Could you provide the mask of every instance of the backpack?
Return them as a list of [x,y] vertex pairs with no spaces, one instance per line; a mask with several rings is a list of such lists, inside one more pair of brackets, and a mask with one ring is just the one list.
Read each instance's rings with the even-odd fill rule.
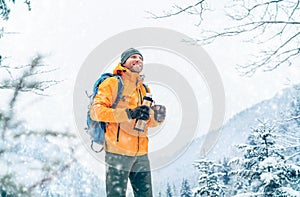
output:
[[[105,140],[106,122],[96,121],[92,120],[90,116],[90,107],[93,103],[94,99],[98,92],[98,86],[106,79],[112,77],[116,77],[118,81],[118,91],[116,99],[111,107],[115,109],[122,96],[122,94],[124,86],[122,79],[119,75],[115,75],[111,73],[103,73],[97,80],[94,84],[93,89],[93,94],[89,96],[90,100],[90,105],[89,103],[86,121],[87,125],[86,132],[90,135],[91,139],[91,149],[95,152],[97,153],[102,151],[104,146]],[[95,150],[94,146],[94,142],[102,146],[100,150]]]
[[[90,116],[90,107],[93,103],[94,99],[98,92],[98,86],[106,79],[112,77],[116,77],[118,81],[118,88],[116,100],[114,102],[112,106],[113,110],[115,108],[122,97],[122,93],[124,88],[124,85],[121,76],[110,73],[103,73],[97,80],[94,84],[93,89],[93,94],[89,96],[90,100],[90,105],[89,103],[86,121],[87,125],[86,132],[90,135],[91,139],[91,148],[94,152],[98,153],[102,151],[104,147],[105,141],[106,122],[92,120]],[[98,144],[102,146],[99,150],[95,150],[94,145],[94,143]],[[147,93],[149,92],[149,91],[148,87],[144,84],[143,85]]]

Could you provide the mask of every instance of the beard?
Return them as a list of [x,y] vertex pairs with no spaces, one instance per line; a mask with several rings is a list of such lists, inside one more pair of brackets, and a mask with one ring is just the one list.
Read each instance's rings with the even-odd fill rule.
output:
[[139,73],[143,70],[143,65],[135,65],[131,67],[130,70],[130,71],[134,72]]

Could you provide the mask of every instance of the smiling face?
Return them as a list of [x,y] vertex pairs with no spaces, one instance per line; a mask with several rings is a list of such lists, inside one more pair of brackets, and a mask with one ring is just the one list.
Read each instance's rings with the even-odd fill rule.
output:
[[143,69],[143,59],[141,55],[137,54],[134,54],[130,56],[123,65],[123,66],[127,68],[131,71],[133,72],[140,73]]

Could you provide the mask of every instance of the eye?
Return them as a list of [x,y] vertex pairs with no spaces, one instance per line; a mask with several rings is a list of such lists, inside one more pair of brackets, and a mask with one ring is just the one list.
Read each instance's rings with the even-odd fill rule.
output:
[[130,58],[135,59],[136,59],[136,55],[131,55]]
[[135,55],[131,55],[130,58],[134,59],[138,59],[143,61],[143,59],[140,55],[134,54]]

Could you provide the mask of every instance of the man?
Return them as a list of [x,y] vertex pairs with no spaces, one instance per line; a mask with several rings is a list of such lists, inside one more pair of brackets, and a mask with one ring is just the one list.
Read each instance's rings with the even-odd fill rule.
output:
[[[148,145],[147,128],[157,126],[164,121],[166,114],[165,106],[157,105],[150,107],[142,105],[143,99],[147,92],[150,92],[149,88],[143,85],[144,76],[139,74],[143,69],[143,57],[139,50],[131,48],[121,53],[121,61],[114,70],[113,73],[121,76],[124,86],[121,99],[116,108],[110,108],[116,98],[118,89],[118,82],[117,78],[113,77],[107,79],[99,85],[98,92],[91,107],[91,118],[94,120],[107,122],[105,137],[105,143],[106,179],[106,192],[108,197],[121,197],[126,196],[127,183],[129,179],[133,189],[135,197],[152,197],[152,188],[150,166],[148,156]],[[148,122],[145,131],[140,131],[134,130],[134,126],[137,120],[143,120]]]

